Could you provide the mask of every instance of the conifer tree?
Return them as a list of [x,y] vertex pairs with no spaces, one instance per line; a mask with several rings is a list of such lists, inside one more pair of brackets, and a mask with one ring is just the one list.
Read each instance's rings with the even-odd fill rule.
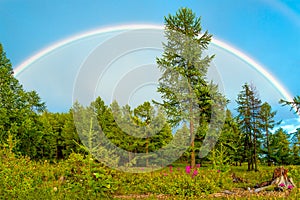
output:
[[0,143],[4,143],[7,139],[8,135],[11,134],[19,141],[16,147],[16,151],[17,151],[24,155],[28,155],[32,157],[37,157],[37,144],[39,143],[41,132],[38,122],[38,114],[45,110],[45,105],[35,91],[28,92],[24,90],[22,86],[19,82],[14,76],[12,65],[10,61],[7,57],[1,44],[0,45]]
[[248,170],[253,170],[258,171],[257,164],[257,150],[259,147],[257,138],[259,133],[259,129],[260,123],[259,114],[261,105],[261,101],[258,96],[258,94],[254,85],[248,85],[246,82],[243,86],[243,90],[238,94],[237,102],[238,106],[237,110],[239,114],[238,117],[241,128],[244,134],[244,147],[245,155],[247,159],[248,163]]
[[158,66],[162,73],[162,76],[159,81],[158,93],[161,93],[163,101],[161,104],[165,110],[169,121],[173,127],[183,123],[188,123],[189,127],[191,143],[191,166],[195,167],[195,157],[194,138],[201,121],[206,122],[210,119],[209,112],[211,108],[210,100],[211,100],[209,87],[206,78],[208,68],[213,56],[203,56],[203,51],[207,49],[212,37],[207,31],[202,32],[200,18],[188,8],[182,8],[177,11],[175,15],[168,15],[165,19],[165,34],[167,42],[163,44],[164,51],[162,57],[157,59]]
[[270,144],[270,139],[271,131],[269,131],[275,127],[275,125],[276,125],[280,124],[278,122],[276,123],[274,119],[275,115],[276,115],[276,111],[272,111],[272,109],[270,105],[266,102],[262,104],[260,112],[260,118],[261,122],[260,127],[262,131],[264,136],[263,147],[264,147],[262,150],[265,155],[266,155],[268,166],[271,166],[271,161],[270,157],[271,153]]

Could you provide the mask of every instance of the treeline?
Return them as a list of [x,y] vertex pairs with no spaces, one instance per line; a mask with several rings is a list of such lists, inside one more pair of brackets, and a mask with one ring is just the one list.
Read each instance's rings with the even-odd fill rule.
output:
[[[280,127],[281,121],[275,121],[276,111],[273,111],[271,106],[266,102],[262,103],[257,90],[253,84],[249,84],[245,83],[236,100],[238,106],[236,110],[238,114],[235,118],[228,118],[228,114],[224,128],[226,129],[226,124],[231,123],[230,127],[235,129],[229,132],[238,134],[234,136],[227,136],[225,131],[223,134],[224,139],[233,137],[235,141],[231,141],[234,147],[229,147],[237,151],[231,155],[240,165],[243,161],[248,163],[248,170],[258,170],[258,163],[266,164],[269,166],[275,164],[275,165],[300,164],[300,129],[293,133],[289,133]],[[221,140],[218,146],[223,145]],[[299,103],[295,102],[299,108]],[[230,142],[226,142],[230,146]]]
[[[27,92],[13,75],[12,66],[0,43],[0,144],[4,148],[9,148],[17,155],[26,155],[33,159],[45,159],[55,161],[66,158],[73,152],[81,153],[85,155],[91,153],[96,158],[113,166],[146,166],[163,165],[176,160],[191,163],[192,168],[197,163],[208,161],[215,167],[234,165],[239,165],[244,162],[248,162],[248,170],[258,170],[258,163],[264,163],[269,165],[300,164],[300,130],[294,133],[288,133],[281,128],[274,130],[281,123],[274,121],[276,113],[267,102],[263,103],[260,99],[255,87],[246,83],[242,88],[236,100],[238,106],[236,110],[238,115],[234,117],[226,107],[228,102],[224,96],[218,92],[218,86],[206,79],[208,68],[213,56],[207,56],[202,59],[202,54],[207,48],[212,36],[207,31],[199,38],[202,32],[200,21],[190,9],[182,8],[174,16],[170,15],[165,18],[165,34],[167,38],[162,57],[157,59],[157,64],[162,73],[159,83],[158,91],[163,99],[162,103],[154,102],[145,102],[134,109],[128,105],[120,106],[116,101],[109,105],[105,105],[104,101],[99,97],[89,105],[84,106],[77,103],[66,113],[52,113],[46,110],[46,106],[35,91]],[[294,106],[299,113],[299,97],[295,97],[293,102],[281,101],[281,103]],[[206,149],[210,150],[208,156],[200,157]],[[216,129],[209,134],[209,140],[205,139],[212,126]],[[11,141],[14,141],[13,149]]]
[[[118,147],[132,153],[119,157],[119,162],[132,160],[137,153],[153,152],[165,146],[176,137],[182,137],[178,142],[190,138],[188,126],[183,126],[172,132],[172,126],[168,123],[165,113],[147,102],[132,110],[128,105],[121,107],[115,101],[108,107],[100,97],[86,107],[76,104],[68,113],[52,113],[47,111],[45,105],[35,92],[28,92],[24,91],[18,80],[14,77],[12,67],[1,46],[0,72],[1,82],[0,121],[1,145],[5,148],[9,134],[17,141],[13,152],[18,155],[26,155],[34,159],[58,160],[67,158],[73,152],[87,154],[87,149],[83,148],[82,139],[76,128],[74,120],[74,113],[81,109],[90,110],[98,118],[96,122],[111,142]],[[276,113],[268,103],[261,103],[253,85],[245,84],[237,99],[239,107],[237,109],[239,115],[234,118],[229,110],[226,111],[226,118],[219,138],[216,145],[207,158],[201,160],[196,156],[197,162],[210,161],[215,165],[226,164],[233,164],[238,165],[244,162],[249,162],[250,170],[256,158],[260,163],[271,164],[300,164],[300,130],[291,134],[280,128],[273,133],[273,128],[280,123],[273,121]],[[207,130],[199,127],[195,136],[195,147],[197,156],[201,146]],[[154,130],[155,134],[148,132],[149,136],[137,137],[141,132],[140,127],[145,127],[152,123],[156,125],[158,130]],[[190,148],[178,159],[183,162],[190,162],[191,149]],[[90,125],[90,117],[86,117],[81,123]],[[134,163],[139,166],[147,163]]]

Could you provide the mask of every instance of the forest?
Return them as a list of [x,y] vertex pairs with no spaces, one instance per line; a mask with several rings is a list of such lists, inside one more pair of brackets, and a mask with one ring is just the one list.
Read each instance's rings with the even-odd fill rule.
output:
[[[202,53],[207,49],[212,37],[211,33],[202,30],[200,18],[188,8],[181,8],[173,15],[167,15],[164,20],[167,42],[163,44],[164,52],[155,62],[162,73],[157,90],[161,95],[162,103],[150,100],[134,108],[129,105],[120,106],[116,100],[108,106],[100,96],[86,106],[76,103],[67,112],[55,113],[47,110],[47,105],[36,91],[26,91],[14,75],[13,67],[3,47],[0,43],[0,175],[0,195],[7,199],[34,199],[42,197],[49,199],[70,199],[95,198],[138,199],[142,198],[157,199],[214,198],[210,195],[226,189],[253,187],[257,183],[269,180],[276,166],[286,166],[298,187],[300,178],[300,129],[291,134],[279,126],[282,121],[276,121],[276,112],[269,103],[261,100],[255,85],[247,82],[242,86],[236,99],[227,99],[218,89],[218,85],[206,79],[209,63],[214,59],[214,55],[202,57]],[[293,112],[300,116],[300,96],[296,96],[292,102],[279,98],[277,103],[290,108]],[[232,172],[243,178],[250,180],[233,185],[231,176]],[[238,105],[233,111],[227,108],[228,101],[235,101]],[[297,189],[290,194],[297,198]]]

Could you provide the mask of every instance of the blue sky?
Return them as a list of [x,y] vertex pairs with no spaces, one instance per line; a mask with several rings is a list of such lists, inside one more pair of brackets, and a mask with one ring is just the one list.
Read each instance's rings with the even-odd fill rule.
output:
[[237,48],[260,63],[268,70],[294,95],[300,95],[299,79],[300,69],[300,3],[295,0],[225,0],[171,1],[151,0],[145,1],[137,0],[83,1],[75,0],[67,0],[63,1],[55,0],[48,1],[32,0],[0,0],[0,41],[3,45],[8,56],[15,67],[31,56],[50,45],[56,42],[87,31],[103,27],[127,24],[142,24],[142,23],[163,25],[164,15],[173,14],[181,7],[190,7],[197,15],[202,17],[202,26],[217,38]]
[[149,1],[131,0],[89,1],[67,0],[63,1],[53,0],[49,1],[29,0],[0,0],[0,40],[13,64],[17,65],[33,54],[55,42],[76,34],[101,27],[121,24],[142,23],[163,24],[163,17],[170,13],[174,13],[180,7],[190,7],[198,16],[202,16],[202,26],[216,37],[234,46],[261,63],[272,73],[295,95],[300,94],[299,80],[300,68],[300,53],[299,49],[300,43],[300,2],[290,0],[230,0],[224,1],[218,0],[186,1],[167,1],[153,0]]

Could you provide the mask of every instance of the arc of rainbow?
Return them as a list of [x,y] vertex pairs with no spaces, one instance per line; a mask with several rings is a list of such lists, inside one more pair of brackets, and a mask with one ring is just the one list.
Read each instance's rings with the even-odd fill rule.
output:
[[[33,63],[54,50],[67,44],[78,40],[84,38],[95,35],[115,31],[121,31],[141,29],[153,29],[162,30],[165,28],[161,25],[141,24],[134,24],[132,25],[124,25],[107,27],[90,31],[77,35],[68,38],[64,40],[58,42],[40,51],[31,57],[26,60],[14,69],[15,76],[17,76],[28,67]],[[292,101],[293,99],[288,90],[268,71],[260,64],[256,61],[245,54],[236,48],[220,40],[213,38],[211,42],[215,45],[221,48],[243,60],[260,73],[276,88],[287,101]]]

